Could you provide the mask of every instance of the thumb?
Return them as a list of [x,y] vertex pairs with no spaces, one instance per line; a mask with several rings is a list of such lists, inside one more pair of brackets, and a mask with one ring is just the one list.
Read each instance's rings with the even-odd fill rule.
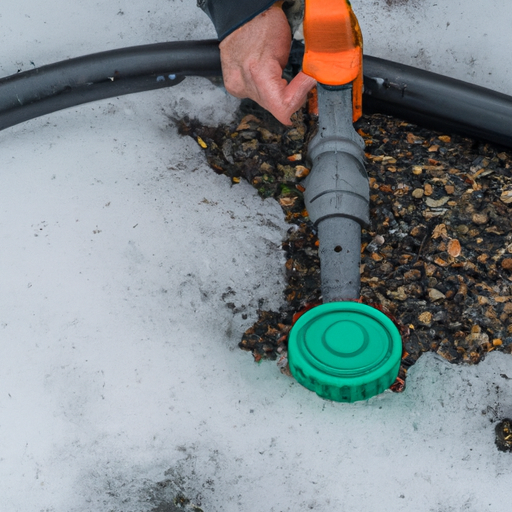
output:
[[301,108],[305,101],[309,92],[317,83],[315,79],[300,71],[285,88],[283,92],[283,102],[286,107],[286,111],[289,112],[289,117],[300,108]]
[[267,67],[265,76],[261,75],[254,79],[258,82],[259,90],[263,92],[258,102],[278,119],[282,123],[288,126],[292,124],[290,119],[293,114],[302,107],[306,100],[308,92],[316,85],[316,80],[301,72],[288,84],[280,76],[276,74],[269,76],[269,67]]

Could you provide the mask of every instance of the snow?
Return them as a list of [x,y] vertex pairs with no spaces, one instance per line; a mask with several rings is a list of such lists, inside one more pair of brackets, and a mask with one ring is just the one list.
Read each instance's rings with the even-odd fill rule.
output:
[[510,24],[512,17],[512,5],[501,0],[453,0],[442,2],[435,0],[351,0],[352,5],[360,22],[364,39],[365,53],[438,73],[504,93],[512,96],[512,59],[510,49]]
[[[281,373],[274,362],[254,363],[251,356],[237,348],[242,332],[254,322],[258,308],[277,308],[282,300],[284,256],[278,248],[287,228],[278,205],[272,200],[261,201],[248,184],[235,185],[208,169],[198,144],[178,135],[172,117],[188,114],[212,123],[230,119],[238,103],[204,79],[190,79],[175,88],[93,103],[34,120],[0,132],[0,361],[0,471],[2,512],[139,512],[161,510],[181,491],[208,512],[325,511],[505,512],[509,510],[510,454],[498,452],[494,445],[494,421],[512,414],[512,358],[494,353],[476,367],[452,366],[432,355],[425,356],[411,369],[405,394],[387,392],[367,402],[346,405],[324,401]],[[143,2],[71,0],[20,0],[1,9],[0,66],[1,75],[90,52],[169,39],[194,39],[214,36],[208,20],[193,2],[150,0]]]

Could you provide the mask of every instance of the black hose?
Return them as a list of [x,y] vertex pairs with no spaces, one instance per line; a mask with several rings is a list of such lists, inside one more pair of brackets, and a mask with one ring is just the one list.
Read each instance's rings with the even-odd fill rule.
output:
[[414,123],[441,131],[460,133],[473,138],[486,140],[503,146],[512,147],[512,97],[481,87],[433,73],[378,58],[366,56],[364,60],[364,108],[367,113],[377,112],[392,115]]
[[39,116],[84,103],[127,94],[177,85],[187,76],[217,77],[221,75],[220,57],[217,40],[161,43],[127,48],[99,53],[73,59],[45,66],[0,79],[0,130]]
[[158,75],[159,81],[156,76],[127,78],[117,82],[106,82],[80,86],[72,88],[66,88],[58,93],[5,111],[0,113],[0,130],[56,111],[86,103],[123,95],[176,85],[185,79],[185,76],[175,75],[172,80],[166,75]]
[[[0,79],[0,130],[39,116],[76,105],[101,99],[176,85],[187,76],[221,77],[220,57],[217,40],[205,40],[154,44],[109,51],[60,62]],[[381,112],[442,131],[455,132],[512,148],[512,97],[464,82],[381,59],[364,56],[365,87],[364,104],[365,112]],[[302,49],[292,50],[292,58],[300,62]]]

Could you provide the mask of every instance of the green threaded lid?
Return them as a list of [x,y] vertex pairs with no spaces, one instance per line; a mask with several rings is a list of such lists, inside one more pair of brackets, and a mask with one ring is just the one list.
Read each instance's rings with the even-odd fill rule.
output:
[[402,353],[401,335],[392,321],[382,312],[364,304],[353,302],[332,302],[317,306],[303,314],[294,325],[289,336],[288,356],[290,369],[293,375],[299,383],[326,399],[341,402],[353,402],[359,400],[366,400],[388,389],[393,383],[398,375]]

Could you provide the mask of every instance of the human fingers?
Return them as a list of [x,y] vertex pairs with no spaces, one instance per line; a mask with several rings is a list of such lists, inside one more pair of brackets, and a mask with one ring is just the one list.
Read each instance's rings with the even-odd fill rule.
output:
[[301,72],[299,72],[287,86],[284,92],[284,104],[287,105],[289,110],[292,114],[302,107],[306,100],[308,94],[312,88],[316,86],[317,82],[315,79]]
[[280,122],[286,125],[291,125],[290,116],[298,110],[299,110],[306,100],[308,92],[316,85],[316,80],[301,72],[288,84],[285,80],[281,78],[281,70],[279,66],[273,66],[267,73],[263,73],[253,80],[253,82],[257,89],[258,99],[254,99],[276,117]]

